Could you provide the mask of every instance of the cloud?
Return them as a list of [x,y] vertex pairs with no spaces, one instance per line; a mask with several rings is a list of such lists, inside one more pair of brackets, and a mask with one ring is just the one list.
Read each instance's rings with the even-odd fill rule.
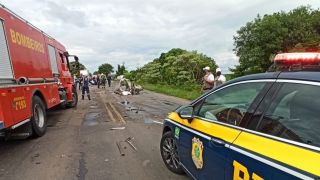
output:
[[4,4],[17,13],[64,44],[71,54],[78,54],[81,62],[91,71],[95,71],[101,63],[110,63],[115,67],[123,62],[131,70],[142,66],[172,48],[183,48],[189,50],[196,50],[214,58],[223,71],[228,72],[228,68],[237,64],[237,58],[233,53],[233,37],[238,29],[247,22],[252,20],[259,14],[273,13],[283,10],[287,11],[298,6],[310,4],[313,8],[320,7],[320,0],[286,0],[274,2],[263,0],[250,1],[244,0],[227,0],[223,1],[201,0],[147,0],[67,0],[46,0],[42,1],[32,0],[17,1],[3,0]]
[[68,26],[75,26],[79,28],[84,28],[90,23],[87,19],[85,12],[76,9],[68,8],[67,6],[63,6],[63,3],[57,3],[54,1],[42,1],[42,2],[44,6],[41,10],[43,15],[49,19],[50,19],[50,21],[56,25],[62,26],[66,24],[68,24]]

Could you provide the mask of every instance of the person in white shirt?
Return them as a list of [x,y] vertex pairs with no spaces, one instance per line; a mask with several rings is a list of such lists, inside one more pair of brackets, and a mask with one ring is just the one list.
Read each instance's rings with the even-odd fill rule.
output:
[[226,79],[224,75],[222,75],[221,70],[222,69],[218,68],[217,67],[216,72],[215,84],[214,87],[215,87],[219,86],[226,82]]
[[210,90],[214,87],[214,80],[215,82],[214,75],[210,72],[210,68],[211,67],[207,66],[206,67],[202,69],[205,71],[205,75],[203,79],[203,81],[202,92],[205,93]]

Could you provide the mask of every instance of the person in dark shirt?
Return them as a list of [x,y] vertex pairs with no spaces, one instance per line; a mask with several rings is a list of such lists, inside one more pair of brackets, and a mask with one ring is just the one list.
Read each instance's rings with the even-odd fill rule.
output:
[[100,74],[98,74],[96,78],[97,83],[97,87],[100,88]]
[[82,88],[83,80],[83,75],[80,76],[82,77],[78,77],[79,86],[79,90],[83,89]]
[[108,87],[112,86],[111,85],[111,74],[110,72],[107,76]]
[[83,84],[82,85],[82,100],[84,100],[85,93],[86,93],[89,100],[91,100],[90,95],[89,85],[89,81],[90,81],[88,76],[84,76],[82,79]]

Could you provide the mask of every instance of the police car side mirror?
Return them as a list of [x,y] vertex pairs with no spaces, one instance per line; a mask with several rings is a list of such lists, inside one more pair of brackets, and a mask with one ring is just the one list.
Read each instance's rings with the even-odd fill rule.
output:
[[193,106],[183,106],[185,107],[181,107],[179,111],[178,112],[178,113],[180,117],[180,118],[185,119],[186,119],[190,122],[189,123],[193,120],[194,116],[193,118]]

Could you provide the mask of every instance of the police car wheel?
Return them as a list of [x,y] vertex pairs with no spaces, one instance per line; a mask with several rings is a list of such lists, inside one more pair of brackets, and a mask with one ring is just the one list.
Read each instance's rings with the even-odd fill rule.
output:
[[185,173],[182,167],[181,167],[179,155],[178,154],[176,141],[172,132],[170,131],[163,134],[160,145],[161,155],[164,162],[168,169],[173,172],[177,174],[183,174]]
[[44,135],[46,131],[47,125],[47,119],[45,106],[43,102],[40,97],[36,96],[33,97],[32,106],[32,113],[31,122],[33,133],[32,135],[35,137],[40,137]]

